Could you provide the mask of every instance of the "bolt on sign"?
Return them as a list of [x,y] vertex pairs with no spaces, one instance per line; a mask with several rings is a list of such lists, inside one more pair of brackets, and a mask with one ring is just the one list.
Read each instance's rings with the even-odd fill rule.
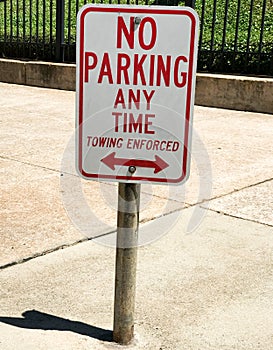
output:
[[195,11],[186,7],[164,7],[105,5],[86,5],[79,11],[77,19],[77,117],[76,160],[78,173],[86,179],[139,183],[151,182],[153,183],[180,184],[186,180],[189,174],[192,117],[194,100],[197,51],[198,17]]

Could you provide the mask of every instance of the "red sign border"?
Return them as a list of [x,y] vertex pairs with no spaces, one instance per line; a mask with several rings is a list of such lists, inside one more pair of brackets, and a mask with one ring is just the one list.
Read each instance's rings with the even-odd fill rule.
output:
[[[195,46],[195,32],[197,24],[194,14],[189,10],[185,8],[179,9],[153,8],[149,7],[145,8],[141,7],[140,8],[134,7],[124,7],[120,6],[114,7],[105,7],[88,5],[80,14],[79,20],[80,26],[80,31],[79,35],[80,39],[79,58],[79,85],[78,108],[79,143],[78,146],[78,168],[81,175],[85,178],[104,180],[106,179],[130,181],[130,182],[139,181],[165,183],[171,183],[175,184],[180,183],[185,179],[187,175],[188,149],[191,108],[192,85],[193,69],[194,58],[195,54],[194,50]],[[131,176],[92,174],[86,173],[83,168],[82,157],[82,135],[83,113],[83,75],[84,55],[82,54],[84,49],[84,24],[85,16],[90,12],[114,12],[125,13],[148,14],[186,15],[190,18],[192,23],[191,30],[189,62],[187,90],[185,116],[184,146],[182,166],[182,174],[179,178],[175,179],[159,178],[139,176]]]

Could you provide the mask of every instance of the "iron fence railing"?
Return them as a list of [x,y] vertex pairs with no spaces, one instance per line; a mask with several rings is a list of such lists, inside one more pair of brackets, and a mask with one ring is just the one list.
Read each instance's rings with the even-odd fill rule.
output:
[[[179,1],[175,0],[96,0],[92,2],[109,3],[132,3],[142,5],[181,5],[194,6],[200,17],[200,28],[198,66],[199,71],[227,73],[256,74],[273,76],[273,0],[194,0]],[[0,0],[0,57],[63,62],[75,62],[76,30],[76,13],[88,1],[84,0]]]

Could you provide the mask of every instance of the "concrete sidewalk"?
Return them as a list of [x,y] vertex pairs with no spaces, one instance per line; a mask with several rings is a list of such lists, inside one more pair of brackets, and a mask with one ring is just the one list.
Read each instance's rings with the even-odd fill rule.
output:
[[[184,187],[142,186],[140,239],[144,246],[139,248],[136,311],[136,338],[130,349],[166,350],[199,349],[252,349],[271,350],[273,342],[273,214],[273,119],[271,115],[199,107],[195,111],[191,177]],[[114,349],[120,347],[111,342],[113,310],[114,269],[117,186],[112,183],[87,182],[78,178],[74,169],[73,131],[74,127],[74,92],[53,90],[5,84],[0,84],[1,148],[1,197],[0,286],[0,350],[23,349]]]

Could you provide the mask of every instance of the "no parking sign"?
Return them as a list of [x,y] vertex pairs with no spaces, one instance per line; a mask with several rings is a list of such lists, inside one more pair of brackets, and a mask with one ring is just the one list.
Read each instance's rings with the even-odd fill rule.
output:
[[79,11],[77,22],[77,145],[76,159],[78,172],[86,179],[91,179],[138,183],[146,182],[180,184],[186,180],[189,174],[191,133],[191,124],[194,100],[196,63],[197,57],[197,40],[198,18],[195,12],[191,8],[175,7],[121,6],[115,5],[103,6],[93,5],[86,5]]

